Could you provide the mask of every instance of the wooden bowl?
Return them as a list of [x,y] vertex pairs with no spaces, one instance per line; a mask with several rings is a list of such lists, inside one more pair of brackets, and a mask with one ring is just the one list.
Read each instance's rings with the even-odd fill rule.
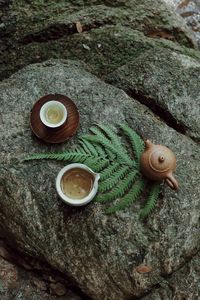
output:
[[[79,123],[79,113],[77,108],[75,104],[71,99],[66,96],[58,94],[50,94],[44,96],[37,101],[34,105],[31,111],[30,120],[30,125],[33,132],[36,136],[46,142],[51,143],[61,143],[69,139],[76,133]],[[43,105],[47,102],[53,100],[61,102],[66,107],[68,115],[65,123],[57,128],[49,128],[43,124],[40,118],[40,110]]]

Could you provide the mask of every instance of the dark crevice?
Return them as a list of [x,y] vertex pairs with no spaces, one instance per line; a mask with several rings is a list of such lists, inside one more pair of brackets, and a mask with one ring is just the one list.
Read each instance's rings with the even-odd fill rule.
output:
[[[32,43],[32,42],[43,43],[47,42],[51,40],[57,40],[65,36],[69,36],[78,33],[75,21],[74,23],[64,24],[63,23],[59,24],[53,24],[36,33],[29,34],[23,37],[19,42],[25,45]],[[157,30],[152,29],[152,30],[148,29],[143,32],[146,37],[157,39],[165,39],[174,41],[178,42],[181,41],[181,33],[178,29],[168,30],[164,28],[157,28]],[[87,24],[82,24],[82,32],[88,32],[93,29],[97,29],[102,27],[111,25],[115,26],[117,24],[115,20],[110,18],[102,20],[95,20],[91,23]],[[188,47],[194,47],[193,42],[186,36]],[[125,23],[123,26],[126,27]]]
[[[41,261],[40,260],[27,255],[21,253],[10,245],[8,245],[4,238],[0,237],[0,245],[4,247],[5,248],[7,253],[5,257],[1,255],[0,256],[1,257],[11,263],[25,270],[31,274],[34,275],[39,278],[43,281],[47,283],[47,286],[49,282],[50,283],[47,278],[50,277],[58,279],[54,282],[59,282],[63,284],[66,288],[66,289],[71,291],[75,294],[81,298],[81,300],[92,300],[92,298],[91,298],[87,295],[77,286],[75,284],[67,275],[59,271],[54,269],[45,262]],[[48,289],[46,292],[48,293]]]
[[176,273],[182,269],[188,264],[190,263],[193,258],[199,254],[200,250],[200,248],[198,249],[196,249],[190,257],[185,258],[184,262],[181,264],[179,266],[176,270],[173,271],[169,274],[161,274],[162,278],[166,280],[170,279],[172,275]]
[[[51,40],[57,40],[65,36],[69,36],[78,33],[76,23],[71,23],[69,24],[56,24],[52,25],[37,33],[27,35],[20,40],[20,43],[25,44],[23,45],[29,44],[33,42],[42,43],[47,42]],[[101,21],[94,21],[93,23],[89,24],[83,24],[82,27],[82,32],[87,32],[93,29],[103,27],[109,25],[116,25],[110,20],[103,20]]]
[[155,114],[169,126],[178,132],[182,134],[186,135],[186,126],[182,123],[176,120],[172,114],[168,111],[163,108],[156,103],[155,100],[147,96],[146,96],[139,91],[130,90],[126,90],[126,92],[129,96],[133,98],[142,104],[143,104],[146,106]]
[[145,297],[149,295],[154,291],[157,289],[159,289],[161,287],[160,283],[157,283],[151,287],[152,288],[141,295],[143,296],[135,296],[128,299],[129,300],[140,300]]
[[170,30],[161,26],[157,28],[152,28],[152,29],[147,31],[144,33],[146,37],[157,39],[165,39],[170,40],[174,42],[181,43],[179,44],[190,48],[196,48],[196,42],[191,38],[193,37],[188,37],[183,30],[177,27],[177,28],[174,27],[170,29]]

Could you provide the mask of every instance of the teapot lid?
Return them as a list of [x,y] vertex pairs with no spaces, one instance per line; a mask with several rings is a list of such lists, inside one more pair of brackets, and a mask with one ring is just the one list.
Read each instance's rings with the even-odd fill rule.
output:
[[157,149],[152,152],[149,157],[149,164],[152,169],[157,172],[161,172],[160,173],[169,171],[171,168],[172,162],[172,158],[170,154],[169,156],[169,149],[165,147],[160,147],[160,149]]

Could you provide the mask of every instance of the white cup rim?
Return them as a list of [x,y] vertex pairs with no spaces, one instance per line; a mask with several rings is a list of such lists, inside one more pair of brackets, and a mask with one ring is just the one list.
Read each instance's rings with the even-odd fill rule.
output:
[[[59,101],[54,100],[50,100],[43,104],[40,110],[40,119],[42,123],[46,126],[51,128],[55,128],[59,127],[65,123],[67,118],[67,110],[63,103],[62,103]],[[58,106],[62,109],[63,113],[63,117],[62,119],[59,123],[53,124],[47,121],[45,117],[45,113],[48,107],[52,105],[56,105]]]
[[[100,177],[100,175],[93,172],[90,168],[83,164],[77,163],[72,163],[74,164],[70,164],[61,169],[57,176],[56,181],[56,189],[59,196],[64,202],[72,206],[82,206],[88,204],[95,196],[97,192],[98,188],[98,180]],[[74,199],[70,198],[64,194],[61,188],[61,180],[64,174],[69,170],[76,168],[81,168],[86,170],[92,174],[94,174],[94,179],[97,175],[97,180],[94,180],[93,188],[92,189],[88,195],[85,198],[81,199]]]

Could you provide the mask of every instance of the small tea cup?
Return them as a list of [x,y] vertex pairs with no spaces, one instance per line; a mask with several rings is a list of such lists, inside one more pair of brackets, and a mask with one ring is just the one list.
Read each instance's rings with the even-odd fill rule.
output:
[[61,102],[52,100],[54,101],[49,101],[47,102],[41,107],[40,112],[40,118],[43,124],[48,127],[52,128],[56,128],[59,127],[64,124],[67,118],[67,110],[66,108]]
[[[100,174],[93,172],[90,168],[83,164],[75,163],[68,165],[61,169],[57,176],[56,181],[56,189],[59,196],[64,202],[72,206],[82,206],[88,204],[95,196],[98,190],[98,182],[100,178]],[[76,172],[80,172],[80,174],[82,169],[87,176],[92,179],[92,185],[87,195],[86,195],[82,198],[75,198],[71,196],[70,197],[70,193],[65,194],[63,187],[63,183],[62,183],[64,176],[69,176],[67,175],[71,173],[68,171],[74,171],[74,174],[76,174]],[[81,190],[81,186],[75,186],[75,193]],[[73,186],[73,184],[71,181],[71,186]]]

